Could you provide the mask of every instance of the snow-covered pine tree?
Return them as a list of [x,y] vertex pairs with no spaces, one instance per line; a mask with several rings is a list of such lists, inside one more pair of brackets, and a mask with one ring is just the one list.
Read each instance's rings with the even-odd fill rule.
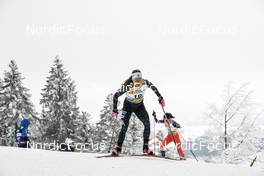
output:
[[[163,130],[158,130],[157,134],[156,135],[156,139],[158,140],[158,144],[157,145],[159,145],[159,143],[163,140],[164,136],[163,132],[161,131]],[[156,143],[157,143],[157,142],[156,141]]]
[[45,88],[42,89],[40,104],[42,105],[42,115],[43,125],[42,123],[43,131],[43,140],[47,142],[54,142],[52,141],[65,142],[65,138],[73,138],[76,127],[75,123],[79,115],[79,109],[77,105],[77,93],[75,89],[75,84],[70,77],[67,72],[64,68],[61,60],[56,56],[53,64],[49,73],[50,74],[47,78]]
[[96,124],[95,135],[94,139],[94,143],[100,145],[98,144],[102,144],[106,147],[100,148],[98,148],[98,151],[103,152],[109,152],[109,149],[112,149],[114,146],[117,140],[120,129],[120,121],[117,119],[112,117],[111,112],[112,114],[113,104],[113,94],[109,94],[106,98],[105,103],[104,101],[105,104],[101,110],[100,119]]
[[5,134],[4,121],[2,120],[3,118],[3,107],[4,103],[3,94],[3,82],[1,78],[0,79],[0,146],[5,144],[5,140],[4,140],[3,136],[5,136]]
[[[90,114],[86,112],[82,112],[80,116],[75,121],[75,125],[76,127],[74,136],[76,140],[74,141],[77,142],[81,142],[88,143],[92,141],[93,139],[94,131],[94,127],[92,123],[90,122],[91,118],[91,116]],[[91,148],[90,150],[92,150]]]
[[159,152],[159,150],[160,144],[164,137],[163,131],[160,129],[155,129],[157,130],[155,135],[153,130],[153,134],[151,134],[151,138],[149,139],[151,139],[149,143],[149,147],[154,150],[152,151],[158,154]]
[[[24,86],[23,82],[24,78],[20,72],[18,71],[18,67],[15,61],[11,60],[10,64],[8,66],[9,70],[4,72],[4,79],[1,84],[1,102],[0,106],[1,116],[0,122],[1,130],[1,134],[2,141],[4,141],[3,145],[7,145],[14,146],[16,139],[16,131],[18,127],[21,118],[28,116],[31,120],[32,126],[35,127],[34,125],[37,120],[37,114],[34,108],[34,106],[30,99],[32,97],[29,93],[29,89]],[[33,136],[38,135],[33,133]]]

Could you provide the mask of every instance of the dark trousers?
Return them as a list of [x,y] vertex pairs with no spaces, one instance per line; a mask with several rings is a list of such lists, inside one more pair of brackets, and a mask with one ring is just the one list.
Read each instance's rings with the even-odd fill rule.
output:
[[134,112],[141,122],[143,123],[144,127],[143,137],[144,139],[144,146],[147,145],[148,145],[150,133],[150,124],[148,112],[146,110],[143,102],[138,104],[135,104],[130,102],[125,99],[123,106],[123,111],[125,114],[123,120],[124,122],[122,126],[121,130],[119,134],[117,145],[121,147],[125,138],[126,133],[129,125],[129,121],[132,113]]

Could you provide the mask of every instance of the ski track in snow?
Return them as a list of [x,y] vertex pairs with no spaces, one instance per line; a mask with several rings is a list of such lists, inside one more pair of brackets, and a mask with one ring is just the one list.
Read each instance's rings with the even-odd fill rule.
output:
[[95,158],[98,154],[78,153],[62,152],[50,151],[4,147],[0,147],[0,176],[131,176],[147,174],[147,175],[156,176],[178,175],[183,176],[233,176],[263,176],[263,169],[256,167],[251,168],[247,166],[226,165],[220,164],[209,164],[201,162],[198,163],[194,160],[190,159],[186,161],[177,161],[158,159],[142,159],[138,157],[101,158]]

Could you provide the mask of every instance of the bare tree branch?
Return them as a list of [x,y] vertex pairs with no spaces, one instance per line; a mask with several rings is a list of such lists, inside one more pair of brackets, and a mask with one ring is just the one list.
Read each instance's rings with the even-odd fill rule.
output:
[[254,91],[250,91],[243,99],[240,103],[239,105],[229,118],[228,118],[226,122],[229,122],[240,110],[243,104],[244,103],[245,103],[250,96],[253,92]]
[[246,134],[244,138],[240,141],[238,145],[233,148],[235,148],[239,147],[243,142],[244,144],[245,139],[247,138],[251,128],[253,127],[258,117],[259,118],[263,113],[263,112],[262,110],[259,114],[258,113],[252,123],[248,129]]
[[238,96],[238,94],[249,84],[247,83],[243,84],[236,92],[234,92],[228,100],[228,101],[225,106],[227,108],[225,109],[230,109],[231,106],[232,108],[233,103],[234,105],[233,99]]
[[222,126],[224,126],[223,123],[222,123],[218,120],[214,118],[211,114],[208,114],[208,117],[217,122]]

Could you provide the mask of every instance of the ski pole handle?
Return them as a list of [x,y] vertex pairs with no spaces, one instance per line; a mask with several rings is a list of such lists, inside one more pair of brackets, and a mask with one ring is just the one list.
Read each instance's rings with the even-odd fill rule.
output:
[[152,116],[155,117],[156,117],[156,112],[153,110]]

